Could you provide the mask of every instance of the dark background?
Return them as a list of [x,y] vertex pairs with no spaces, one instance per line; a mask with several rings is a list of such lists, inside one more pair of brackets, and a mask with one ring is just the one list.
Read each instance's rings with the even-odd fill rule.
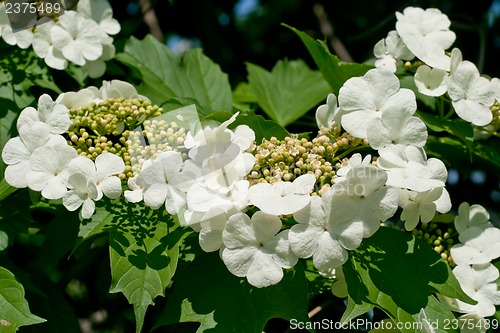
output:
[[[299,0],[179,0],[110,0],[117,18],[122,26],[122,31],[114,38],[118,53],[130,35],[142,39],[150,30],[143,17],[141,6],[155,12],[165,44],[177,51],[180,47],[176,40],[189,40],[192,47],[202,47],[206,55],[221,66],[222,70],[228,74],[233,88],[239,83],[246,80],[245,62],[250,62],[271,70],[277,61],[284,58],[305,60],[311,68],[316,68],[311,56],[295,33],[280,24],[285,23],[308,33],[316,39],[326,39],[321,31],[319,21],[313,10],[315,4],[322,4],[334,34],[338,38],[355,62],[363,62],[373,57],[373,46],[391,30],[395,29],[396,18],[394,13],[410,6],[438,8],[449,17],[452,23],[451,29],[458,35],[453,46],[461,49],[464,59],[474,62],[481,72],[492,77],[500,77],[500,18],[500,0],[486,0],[464,1],[442,0],[403,1],[391,0],[353,0],[349,1],[327,0],[315,1]],[[456,210],[461,202],[481,203],[492,208],[492,220],[498,224],[500,220],[496,214],[500,200],[499,175],[485,173],[481,170],[475,170],[470,174],[459,174],[450,169],[452,174],[448,186]]]
[[[411,1],[379,0],[344,1],[270,0],[148,0],[156,14],[165,41],[169,41],[174,35],[196,40],[195,46],[202,47],[206,55],[218,63],[229,76],[233,86],[246,78],[244,62],[252,62],[270,70],[278,60],[285,58],[291,59],[302,58],[312,65],[312,60],[296,35],[279,24],[284,23],[309,33],[316,38],[323,39],[317,18],[313,11],[314,4],[319,3],[324,7],[335,34],[341,41],[356,62],[362,62],[373,56],[372,51],[375,43],[386,36],[389,30],[395,29],[395,11],[402,11],[406,6],[431,7],[438,8],[448,16],[452,22],[451,29],[458,35],[454,45],[462,50],[464,58],[478,64],[479,70],[492,76],[500,76],[500,67],[497,63],[500,49],[500,30],[498,22],[488,24],[488,9],[492,6],[493,0],[460,1],[444,0]],[[149,31],[148,26],[144,23],[139,0],[130,1],[111,0],[115,15],[122,25],[122,31],[116,39],[125,38],[131,34],[142,39]],[[259,4],[243,16],[236,15],[235,8],[241,8],[246,2]]]

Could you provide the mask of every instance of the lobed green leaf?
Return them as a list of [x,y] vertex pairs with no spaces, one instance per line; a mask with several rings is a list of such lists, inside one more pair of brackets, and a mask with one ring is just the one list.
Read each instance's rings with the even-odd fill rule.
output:
[[13,274],[8,270],[0,266],[0,333],[11,333],[16,332],[19,327],[27,325],[39,324],[46,321],[46,320],[35,315],[30,312],[29,305],[25,298],[25,294],[23,286],[18,282]]
[[348,79],[352,77],[362,76],[373,67],[368,65],[353,63],[344,63],[336,56],[330,53],[327,46],[324,42],[314,39],[304,32],[290,26],[284,25],[296,33],[302,41],[310,53],[323,76],[330,86],[334,94],[338,96],[339,90]]
[[[372,305],[382,309],[394,322],[409,323],[416,322],[420,309],[425,309],[429,321],[441,324],[436,332],[445,332],[442,327],[445,323],[444,319],[453,320],[454,316],[445,306],[437,301],[433,295],[435,292],[467,302],[476,303],[462,291],[458,282],[447,265],[435,251],[429,247],[427,243],[409,234],[393,229],[385,227],[380,229],[372,237],[365,239],[358,249],[350,252],[349,259],[343,268],[348,287],[350,305],[342,320],[347,321],[364,312]],[[403,328],[401,332],[418,332],[413,325],[408,325],[409,329]]]
[[[197,257],[182,270],[180,270],[174,281],[173,288],[164,311],[159,322],[155,326],[155,328],[166,325],[181,322],[200,322],[197,332],[232,332],[249,333],[262,332],[267,321],[272,318],[296,319],[307,323],[307,284],[302,266],[297,264],[294,269],[286,272],[282,281],[276,285],[260,289],[250,286],[246,281],[231,274],[227,269],[217,253],[208,253]],[[203,277],[204,282],[200,283],[199,277]]]
[[141,85],[137,87],[138,91],[149,98],[154,104],[161,105],[168,100],[175,98],[188,98],[195,99],[200,105],[213,111],[222,110],[228,111],[232,109],[232,96],[231,89],[227,75],[221,71],[220,67],[203,54],[201,49],[191,49],[182,58],[168,49],[165,45],[149,35],[141,41],[133,37],[127,41],[124,52],[116,55],[117,60],[139,72],[142,79]]
[[289,125],[304,115],[312,108],[322,101],[326,99],[330,89],[327,83],[318,71],[313,71],[301,60],[289,61],[285,60],[277,63],[271,72],[251,63],[247,63],[249,87],[253,93],[259,105],[270,118],[282,126]]

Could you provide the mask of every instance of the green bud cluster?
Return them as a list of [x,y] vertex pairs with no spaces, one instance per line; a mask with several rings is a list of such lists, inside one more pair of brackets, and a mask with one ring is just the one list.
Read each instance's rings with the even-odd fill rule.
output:
[[254,154],[256,161],[254,166],[247,178],[252,184],[263,182],[273,183],[279,181],[292,181],[301,175],[306,174],[313,174],[317,181],[312,195],[321,195],[333,184],[336,177],[335,168],[336,153],[341,150],[351,147],[366,144],[363,140],[354,138],[346,133],[341,135],[338,129],[337,138],[331,138],[333,136],[319,133],[319,136],[311,140],[303,138],[299,139],[297,135],[293,135],[280,140],[275,137],[268,139],[263,139],[262,143],[256,146],[252,153]]
[[[445,231],[439,228],[438,224],[433,222],[428,223],[420,223],[416,228],[411,231],[412,235],[427,242],[441,257],[443,259],[447,262],[450,267],[454,267],[455,264],[450,254],[450,249],[454,244],[454,240],[452,236],[454,232],[454,228],[449,228]],[[401,231],[406,232],[405,227],[390,223],[381,223],[381,227],[390,227]]]
[[[149,120],[150,118],[159,116],[163,113],[163,109],[146,101],[138,99],[108,99],[101,102],[78,108],[69,108],[71,124],[67,134],[67,141],[69,145],[74,147],[79,155],[88,157],[93,160],[104,152],[112,153],[122,158],[126,164],[125,171],[118,176],[123,180],[131,177],[135,174],[133,170],[139,171],[144,159],[156,156],[152,152],[171,150],[183,145],[185,136],[185,130],[174,123],[168,124],[164,121]],[[147,147],[148,143],[152,147]],[[148,153],[143,153],[144,149]]]
[[495,101],[495,102],[490,108],[493,114],[493,118],[489,126],[487,127],[491,127],[493,133],[498,133],[500,130],[500,103],[497,101]]
[[445,231],[439,228],[438,224],[433,222],[428,223],[421,223],[417,228],[412,231],[412,234],[417,237],[426,241],[428,244],[432,246],[435,251],[448,263],[450,267],[454,267],[455,264],[450,254],[450,249],[454,244],[454,240],[451,235],[454,233],[454,229],[450,227]]
[[129,177],[139,173],[145,160],[156,158],[159,152],[170,151],[175,151],[180,152],[184,160],[188,158],[185,150],[184,143],[186,136],[186,130],[178,126],[175,122],[169,123],[163,120],[158,120],[145,120],[142,126],[142,131],[131,131],[126,142],[129,150],[129,161],[132,173]]
[[118,136],[126,129],[133,129],[142,123],[144,120],[161,115],[163,112],[162,108],[140,99],[108,99],[99,103],[93,103],[90,105],[75,109],[71,108],[69,110],[72,121],[69,131],[76,133],[82,127],[90,130],[96,135],[110,135]]

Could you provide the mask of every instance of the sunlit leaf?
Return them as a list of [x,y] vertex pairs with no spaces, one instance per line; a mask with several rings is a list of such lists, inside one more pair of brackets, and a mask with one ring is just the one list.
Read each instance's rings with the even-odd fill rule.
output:
[[143,205],[143,209],[138,213],[132,214],[125,209],[119,213],[115,212],[111,222],[110,243],[110,254],[112,283],[110,293],[122,292],[133,306],[136,320],[136,332],[141,332],[146,311],[149,305],[154,305],[154,299],[158,296],[164,296],[165,289],[176,270],[179,251],[178,244],[187,233],[184,229],[176,227],[173,221],[166,212],[162,211],[153,212]]
[[232,107],[232,96],[231,89],[227,75],[223,73],[218,65],[204,55],[201,49],[191,49],[182,58],[168,49],[165,45],[149,35],[141,41],[133,37],[127,42],[123,53],[117,54],[116,58],[124,64],[137,70],[142,77],[142,84],[138,87],[138,91],[152,100],[154,104],[162,105],[166,101],[173,98],[191,98],[197,100],[199,104],[214,111],[223,110],[230,111]]
[[320,102],[326,99],[330,89],[327,83],[319,72],[311,70],[302,60],[289,61],[285,60],[277,63],[270,73],[261,67],[253,64],[247,63],[249,87],[255,96],[258,103],[267,115],[281,126],[285,126],[290,124],[305,114]]
[[28,303],[25,298],[25,294],[23,286],[18,282],[13,274],[8,270],[0,266],[0,333],[10,333],[16,332],[19,327],[27,325],[31,325],[45,322],[45,319],[39,317],[31,313],[29,307]]
[[336,56],[330,53],[327,46],[323,41],[315,40],[306,33],[292,27],[285,25],[298,35],[310,53],[323,76],[330,86],[334,94],[338,95],[340,89],[349,78],[359,76],[363,76],[372,66],[354,63],[344,63]]
[[[390,228],[380,228],[378,232],[371,237],[364,240],[361,246],[356,251],[351,251],[349,259],[343,268],[348,287],[350,306],[351,311],[344,314],[343,320],[352,319],[352,312],[356,311],[360,314],[372,305],[381,309],[395,322],[416,322],[420,309],[424,308],[430,322],[440,322],[437,332],[445,332],[442,326],[447,318],[452,321],[454,317],[450,310],[436,300],[432,293],[437,292],[467,302],[476,303],[464,293],[449,267],[433,249],[425,242],[409,234]],[[408,324],[409,329],[403,328],[401,332],[419,332],[412,326]],[[356,310],[355,306],[361,306],[363,311]]]

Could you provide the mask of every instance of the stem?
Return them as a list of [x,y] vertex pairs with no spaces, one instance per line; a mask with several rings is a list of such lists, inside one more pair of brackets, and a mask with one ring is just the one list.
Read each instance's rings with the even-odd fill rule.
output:
[[340,161],[341,161],[341,159],[353,152],[367,147],[363,146],[361,147],[353,147],[344,152],[337,157],[333,156],[336,158]]
[[161,42],[165,41],[164,40],[164,36],[162,31],[157,17],[153,7],[152,6],[150,0],[140,0],[140,4],[143,15],[144,22],[148,25],[151,35]]

